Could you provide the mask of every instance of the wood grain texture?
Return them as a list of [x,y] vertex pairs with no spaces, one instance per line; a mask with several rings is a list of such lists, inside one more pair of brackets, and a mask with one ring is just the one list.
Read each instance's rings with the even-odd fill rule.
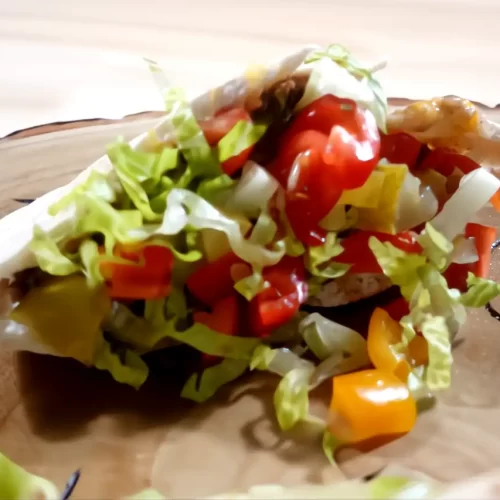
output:
[[[207,405],[194,406],[178,398],[178,381],[156,375],[139,391],[113,383],[106,374],[87,369],[72,361],[27,354],[16,356],[0,352],[0,450],[33,472],[48,477],[61,486],[74,470],[81,468],[82,478],[73,498],[83,500],[121,497],[150,486],[157,488],[172,498],[189,498],[247,488],[254,484],[276,482],[287,485],[335,480],[341,473],[328,465],[321,451],[319,437],[304,433],[283,435],[276,427],[271,396],[277,382],[277,378],[255,377],[233,384]],[[367,454],[346,450],[339,455],[343,472],[351,476],[371,473],[392,462],[414,468],[443,480],[455,480],[500,466],[500,395],[497,384],[500,379],[500,347],[499,324],[482,310],[471,314],[461,334],[465,340],[456,350],[452,389],[441,396],[436,408],[422,416],[413,432],[406,437]],[[148,118],[79,128],[79,123],[59,132],[55,125],[28,132],[29,137],[0,142],[0,155],[10,167],[0,187],[0,213],[15,209],[12,198],[34,197],[67,181],[101,155],[106,145],[118,135],[130,138],[152,126],[156,120]],[[314,406],[323,407],[331,389],[326,385],[313,401]],[[491,277],[500,281],[500,257],[496,254]],[[500,166],[500,152],[497,147],[490,155],[490,162]],[[499,217],[487,221],[497,226]]]
[[500,3],[496,0],[343,0],[333,2],[288,0],[242,2],[193,0],[178,2],[171,0],[124,0],[117,4],[116,0],[91,0],[81,3],[70,0],[17,0],[0,2],[0,136],[19,129],[43,123],[85,118],[117,118],[147,109],[161,109],[162,104],[141,58],[145,56],[160,60],[172,80],[186,86],[192,95],[232,76],[250,62],[279,57],[303,44],[342,43],[353,50],[358,57],[372,60],[387,56],[391,63],[381,77],[388,94],[393,97],[429,97],[436,95],[457,94],[490,105],[498,104],[499,71],[492,55],[500,52],[500,37],[498,26]]

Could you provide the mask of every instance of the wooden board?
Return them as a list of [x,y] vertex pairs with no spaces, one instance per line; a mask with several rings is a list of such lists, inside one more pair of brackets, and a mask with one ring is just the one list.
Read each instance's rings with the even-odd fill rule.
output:
[[[178,399],[178,383],[166,377],[155,376],[139,391],[116,384],[105,374],[83,368],[75,362],[27,354],[16,356],[3,352],[0,361],[0,450],[33,472],[49,478],[61,486],[74,470],[81,467],[82,477],[74,498],[89,499],[116,498],[152,486],[173,498],[190,498],[248,487],[254,484],[273,482],[293,484],[334,480],[341,473],[326,463],[317,437],[283,435],[275,425],[271,396],[278,379],[270,377],[252,377],[234,384],[208,404],[197,406]],[[388,462],[396,462],[422,471],[444,480],[454,480],[500,466],[500,393],[496,387],[500,377],[500,324],[482,310],[472,313],[462,333],[466,340],[456,349],[453,388],[441,397],[436,408],[421,417],[414,431],[406,437],[366,455],[347,450],[340,455],[342,471],[352,476],[373,472]],[[131,138],[152,125],[154,118],[146,116],[112,123],[100,122],[47,127],[24,132],[22,138],[0,142],[0,154],[4,168],[0,193],[0,214],[16,209],[14,198],[33,198],[67,181],[101,155],[106,145],[118,135]],[[492,277],[500,280],[500,260],[497,254],[492,267]],[[328,397],[329,388],[325,386],[324,403]]]

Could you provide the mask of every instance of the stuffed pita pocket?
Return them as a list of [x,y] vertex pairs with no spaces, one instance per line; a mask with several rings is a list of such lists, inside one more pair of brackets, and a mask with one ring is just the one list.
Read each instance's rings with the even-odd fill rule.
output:
[[[4,278],[0,348],[26,350],[73,358],[109,373],[119,382],[139,388],[148,377],[148,361],[156,351],[174,353],[168,360],[186,379],[182,396],[202,403],[223,385],[256,368],[282,376],[274,400],[278,422],[286,430],[307,419],[325,429],[325,449],[382,435],[407,433],[416,421],[416,400],[450,384],[451,340],[466,317],[466,307],[480,307],[500,293],[498,285],[487,279],[490,247],[497,230],[474,222],[478,210],[495,205],[500,181],[481,165],[480,155],[498,140],[498,126],[486,120],[474,105],[459,98],[440,98],[390,110],[374,72],[358,62],[340,45],[326,49],[306,48],[269,67],[252,67],[243,75],[188,103],[181,89],[170,86],[155,63],[148,61],[165,101],[166,116],[157,126],[128,144],[120,139],[109,146],[106,154],[68,185],[54,190],[0,221],[0,232],[7,244],[0,249],[0,278]],[[310,307],[338,306],[374,295],[391,286],[398,293],[395,301],[373,309],[367,334],[327,319]],[[335,388],[328,423],[309,416],[308,391],[333,378]],[[359,398],[358,388],[367,386],[377,391],[396,386],[397,399],[381,406]],[[369,409],[361,418],[358,404]],[[386,418],[394,410],[403,418]]]

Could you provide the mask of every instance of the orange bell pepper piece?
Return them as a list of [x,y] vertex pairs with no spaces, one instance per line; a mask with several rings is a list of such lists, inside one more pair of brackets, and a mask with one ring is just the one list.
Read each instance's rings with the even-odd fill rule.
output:
[[[215,331],[222,334],[233,336],[238,333],[239,321],[239,314],[238,299],[236,293],[232,295],[224,298],[218,301],[213,307],[212,312],[207,312],[201,311],[193,313],[193,319],[195,323],[202,324]],[[203,353],[203,358],[206,364],[211,365],[217,363],[220,359],[219,357]]]
[[171,289],[171,276],[174,260],[172,252],[166,247],[158,245],[149,245],[144,246],[136,245],[130,246],[116,245],[114,252],[116,256],[129,260],[131,264],[125,263],[119,263],[103,260],[100,264],[100,269],[106,281],[109,296],[116,299],[156,299],[168,296]]
[[371,317],[368,330],[367,345],[368,353],[369,357],[375,368],[396,374],[405,383],[413,367],[427,364],[428,358],[428,354],[427,343],[424,337],[418,335],[412,339],[407,348],[400,352],[394,347],[402,341],[402,328],[400,324],[391,317],[387,311],[381,308],[376,308]]
[[333,377],[333,394],[331,402],[328,423],[328,427],[331,433],[341,441],[347,444],[359,443],[379,437],[406,434],[413,428],[417,415],[417,409],[416,404],[405,383],[394,374],[387,371],[374,369],[361,371]]

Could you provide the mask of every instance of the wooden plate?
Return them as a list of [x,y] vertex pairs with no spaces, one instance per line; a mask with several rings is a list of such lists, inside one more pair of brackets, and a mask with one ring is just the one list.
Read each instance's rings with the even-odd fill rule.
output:
[[[0,450],[33,472],[53,480],[60,486],[79,467],[83,476],[75,492],[75,498],[90,499],[117,498],[151,486],[174,498],[190,498],[248,487],[257,483],[279,482],[285,484],[328,481],[340,477],[340,472],[326,463],[317,437],[282,435],[275,426],[272,404],[272,392],[277,382],[275,378],[253,377],[229,387],[210,403],[198,407],[178,399],[176,381],[155,375],[140,392],[114,383],[105,374],[86,369],[71,361],[26,354],[16,356],[0,351]],[[482,309],[472,313],[462,332],[464,341],[455,351],[453,389],[440,396],[437,407],[421,416],[414,431],[406,437],[365,455],[345,450],[340,457],[342,470],[350,476],[373,472],[390,461],[417,469],[443,480],[455,480],[500,466],[500,391],[496,388],[500,378],[500,324]],[[115,122],[78,123],[48,126],[25,132],[19,137],[0,142],[3,173],[0,189],[0,211],[2,215],[18,207],[13,198],[34,198],[68,180],[102,154],[106,145],[118,135],[131,139],[155,123],[150,114]],[[492,277],[500,280],[500,260],[497,253],[491,269]],[[500,165],[500,154],[493,160]]]

